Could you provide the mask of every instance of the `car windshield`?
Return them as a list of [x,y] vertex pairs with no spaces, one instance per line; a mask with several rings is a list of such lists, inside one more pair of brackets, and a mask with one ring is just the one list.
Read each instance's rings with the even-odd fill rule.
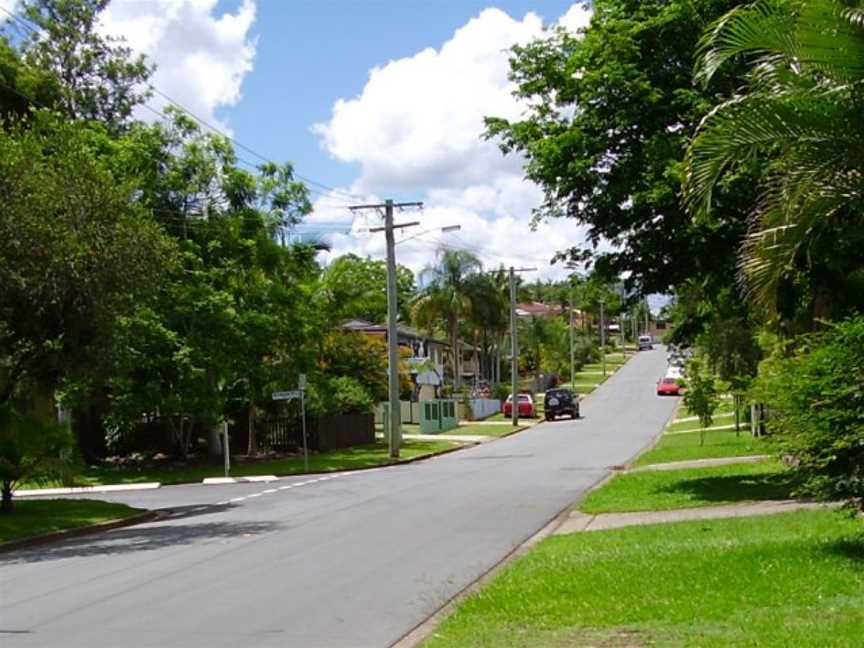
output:
[[676,383],[676,379],[674,378],[664,378],[663,380],[663,384],[674,384]]
[[573,397],[570,392],[565,390],[561,390],[557,391],[551,391],[547,393],[546,397],[552,399],[550,398],[555,398],[561,400],[569,400]]
[[527,395],[521,395],[520,393],[519,398],[518,396],[520,402],[530,402],[531,400],[529,396]]

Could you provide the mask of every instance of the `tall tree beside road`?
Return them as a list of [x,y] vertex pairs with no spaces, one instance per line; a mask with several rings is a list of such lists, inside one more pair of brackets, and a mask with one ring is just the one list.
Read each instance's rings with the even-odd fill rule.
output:
[[750,65],[748,92],[734,95],[714,109],[700,127],[688,151],[684,189],[687,206],[695,216],[707,218],[724,208],[716,198],[738,160],[763,157],[771,162],[771,171],[761,184],[762,196],[750,221],[750,230],[740,256],[740,272],[752,302],[777,316],[788,332],[812,327],[815,320],[851,313],[864,307],[864,181],[861,170],[864,153],[864,127],[861,116],[864,105],[864,9],[859,2],[840,2],[836,0],[807,0],[799,3],[763,1],[732,11],[715,23],[705,36],[696,77],[707,84],[733,61],[745,58]]
[[66,122],[50,114],[38,114],[25,125],[15,122],[0,130],[0,195],[4,196],[0,217],[0,346],[0,404],[8,402],[23,381],[51,388],[62,378],[89,372],[102,354],[118,316],[132,312],[135,307],[148,301],[176,260],[174,245],[134,202],[136,187],[130,178],[118,178],[104,158],[95,154],[101,134],[78,122]]
[[[322,275],[321,285],[324,302],[322,306],[326,311],[328,321],[334,326],[346,320],[357,318],[376,323],[384,322],[387,314],[386,277],[386,263],[382,260],[365,259],[353,254],[346,254],[335,259],[327,266]],[[397,285],[399,316],[402,321],[409,320],[409,305],[416,292],[414,277],[410,269],[403,266],[397,266]]]
[[451,344],[453,363],[453,381],[456,388],[461,387],[461,350],[459,334],[460,323],[471,312],[470,289],[472,277],[482,270],[482,265],[478,258],[469,252],[455,250],[443,249],[438,252],[436,262],[421,272],[420,281],[424,286],[413,305],[414,322],[430,331],[443,322]]
[[121,40],[100,34],[98,28],[100,14],[107,6],[110,0],[25,0],[24,11],[26,18],[38,28],[30,33],[23,46],[24,60],[39,69],[53,73],[61,84],[59,107],[69,117],[99,121],[113,128],[119,128],[128,121],[135,106],[150,96],[146,84],[153,70],[141,55],[133,56],[132,50]]
[[712,222],[693,222],[680,203],[681,165],[691,133],[710,108],[717,92],[731,91],[735,81],[717,77],[708,90],[693,86],[691,75],[701,32],[710,22],[737,4],[734,0],[596,0],[591,25],[579,36],[559,29],[543,39],[513,49],[511,76],[516,85],[516,96],[526,104],[526,116],[516,121],[487,117],[487,137],[499,142],[504,153],[517,153],[526,156],[525,175],[544,189],[545,199],[536,217],[568,217],[588,226],[588,237],[595,246],[602,240],[615,242],[613,247],[567,250],[567,257],[579,261],[589,258],[607,278],[616,280],[626,271],[630,288],[643,293],[668,292],[669,288],[692,276],[711,276],[724,283],[734,270],[736,247],[744,235],[746,216],[754,199],[749,164],[741,164],[738,176],[729,177],[717,196],[719,204]]

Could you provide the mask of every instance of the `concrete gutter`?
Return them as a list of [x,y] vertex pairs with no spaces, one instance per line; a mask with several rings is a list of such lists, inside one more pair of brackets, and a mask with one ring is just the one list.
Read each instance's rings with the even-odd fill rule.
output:
[[161,483],[157,482],[147,482],[149,483],[131,484],[97,485],[93,486],[35,489],[15,490],[13,493],[14,497],[25,497],[78,494],[119,492],[157,489],[161,487]]

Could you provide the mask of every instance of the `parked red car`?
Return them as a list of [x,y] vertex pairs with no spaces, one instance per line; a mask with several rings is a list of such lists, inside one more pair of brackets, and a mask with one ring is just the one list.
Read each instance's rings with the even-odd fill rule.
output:
[[668,377],[665,377],[657,382],[657,395],[661,396],[666,395],[680,395],[680,386],[677,379]]
[[[518,394],[518,415],[521,417],[532,418],[536,416],[536,408],[532,396],[529,394]],[[503,404],[502,409],[502,413],[508,417],[512,416],[512,395],[510,395]]]

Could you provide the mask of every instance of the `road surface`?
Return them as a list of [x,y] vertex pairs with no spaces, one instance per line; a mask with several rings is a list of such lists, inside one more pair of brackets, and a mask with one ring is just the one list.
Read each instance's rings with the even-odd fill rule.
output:
[[626,462],[651,441],[671,415],[676,399],[656,397],[653,387],[665,368],[664,352],[657,350],[639,354],[583,402],[583,420],[544,423],[514,436],[414,464],[338,475],[326,479],[295,477],[268,484],[192,485],[98,497],[150,508],[168,508],[173,513],[165,520],[0,556],[0,644],[5,648],[32,647],[96,648],[381,647],[391,645],[546,524],[606,474],[610,467]]

